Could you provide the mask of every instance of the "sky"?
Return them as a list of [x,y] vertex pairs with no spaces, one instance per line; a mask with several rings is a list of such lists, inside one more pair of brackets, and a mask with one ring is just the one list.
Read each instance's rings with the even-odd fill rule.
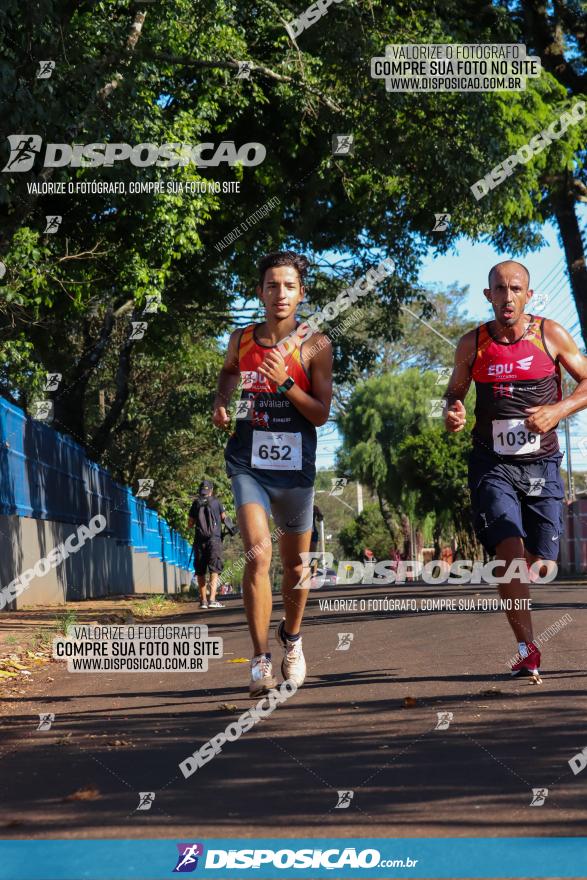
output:
[[[493,316],[489,305],[482,294],[487,284],[487,274],[492,265],[512,255],[497,252],[491,245],[473,243],[463,238],[457,242],[453,251],[445,255],[436,256],[430,251],[423,263],[419,279],[422,286],[437,285],[448,288],[453,284],[460,287],[469,285],[469,293],[463,302],[469,317],[482,323]],[[517,257],[530,271],[531,285],[535,295],[542,294],[546,302],[535,312],[557,321],[571,333],[582,350],[585,346],[580,333],[576,308],[572,298],[562,249],[559,244],[556,231],[552,225],[546,225],[543,230],[545,245],[539,250],[524,257]],[[571,449],[572,463],[574,471],[587,470],[587,456],[578,445],[584,440],[587,453],[587,411],[576,415],[571,422]],[[329,424],[318,430],[318,468],[334,467],[335,453],[340,444],[340,438],[335,426]],[[566,469],[565,432],[559,429],[559,441],[561,449],[565,454],[562,465]],[[587,209],[582,219],[587,220]]]

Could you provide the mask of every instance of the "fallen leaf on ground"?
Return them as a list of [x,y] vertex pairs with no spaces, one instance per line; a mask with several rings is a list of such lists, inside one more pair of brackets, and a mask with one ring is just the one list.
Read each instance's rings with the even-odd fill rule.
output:
[[404,698],[403,705],[405,707],[413,707],[417,705],[418,703],[417,699],[413,697],[409,696],[408,696]]
[[0,670],[0,677],[7,678],[12,678],[17,676],[17,673],[4,670]]
[[223,704],[219,704],[218,709],[221,710],[235,712],[233,711],[238,711],[238,706],[234,704],[222,703]]
[[246,658],[235,658],[233,659],[228,660],[225,662],[232,663],[246,663],[250,661]]
[[120,747],[131,746],[133,742],[129,741],[120,739],[115,739],[117,740],[107,742],[106,745],[112,747]]

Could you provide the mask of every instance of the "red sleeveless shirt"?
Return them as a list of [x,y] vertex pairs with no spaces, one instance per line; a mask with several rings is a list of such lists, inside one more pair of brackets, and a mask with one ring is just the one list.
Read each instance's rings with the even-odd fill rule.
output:
[[[228,477],[245,472],[276,487],[287,488],[314,484],[316,470],[315,464],[317,439],[315,426],[301,414],[286,396],[277,391],[276,384],[260,373],[258,368],[269,351],[278,346],[266,346],[257,341],[255,334],[256,325],[250,325],[242,331],[239,343],[239,366],[242,382],[241,398],[237,405],[235,430],[226,445],[225,456]],[[294,333],[287,341],[287,353],[284,357],[287,373],[304,392],[311,392],[311,381],[302,359],[302,342]]]
[[530,315],[530,323],[525,333],[513,343],[499,342],[491,336],[488,323],[477,328],[476,356],[473,364],[472,375],[476,388],[475,425],[472,436],[475,448],[482,452],[493,455],[500,460],[520,462],[534,461],[557,454],[559,449],[556,427],[541,435],[530,431],[523,425],[529,407],[555,403],[561,399],[561,377],[559,364],[553,359],[547,347],[544,335],[544,318]]

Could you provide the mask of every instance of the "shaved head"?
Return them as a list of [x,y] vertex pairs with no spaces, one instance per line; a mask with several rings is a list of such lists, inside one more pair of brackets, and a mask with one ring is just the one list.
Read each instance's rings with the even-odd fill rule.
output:
[[499,268],[507,266],[516,266],[523,270],[527,277],[527,287],[530,288],[530,275],[528,269],[522,264],[516,261],[512,260],[505,260],[495,265],[490,269],[488,279],[488,284],[491,289],[492,278],[496,270]]
[[530,280],[528,269],[522,264],[513,260],[505,260],[492,267],[489,276],[489,287],[484,290],[485,297],[492,306],[497,323],[503,328],[522,328],[524,311],[534,292],[529,288]]

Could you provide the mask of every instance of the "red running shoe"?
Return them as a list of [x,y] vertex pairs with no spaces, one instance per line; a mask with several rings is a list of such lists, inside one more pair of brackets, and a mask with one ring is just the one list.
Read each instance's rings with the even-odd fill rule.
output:
[[540,652],[533,642],[530,642],[525,644],[529,655],[525,658],[520,658],[517,662],[512,665],[511,674],[513,676],[520,674],[538,677],[541,658]]

